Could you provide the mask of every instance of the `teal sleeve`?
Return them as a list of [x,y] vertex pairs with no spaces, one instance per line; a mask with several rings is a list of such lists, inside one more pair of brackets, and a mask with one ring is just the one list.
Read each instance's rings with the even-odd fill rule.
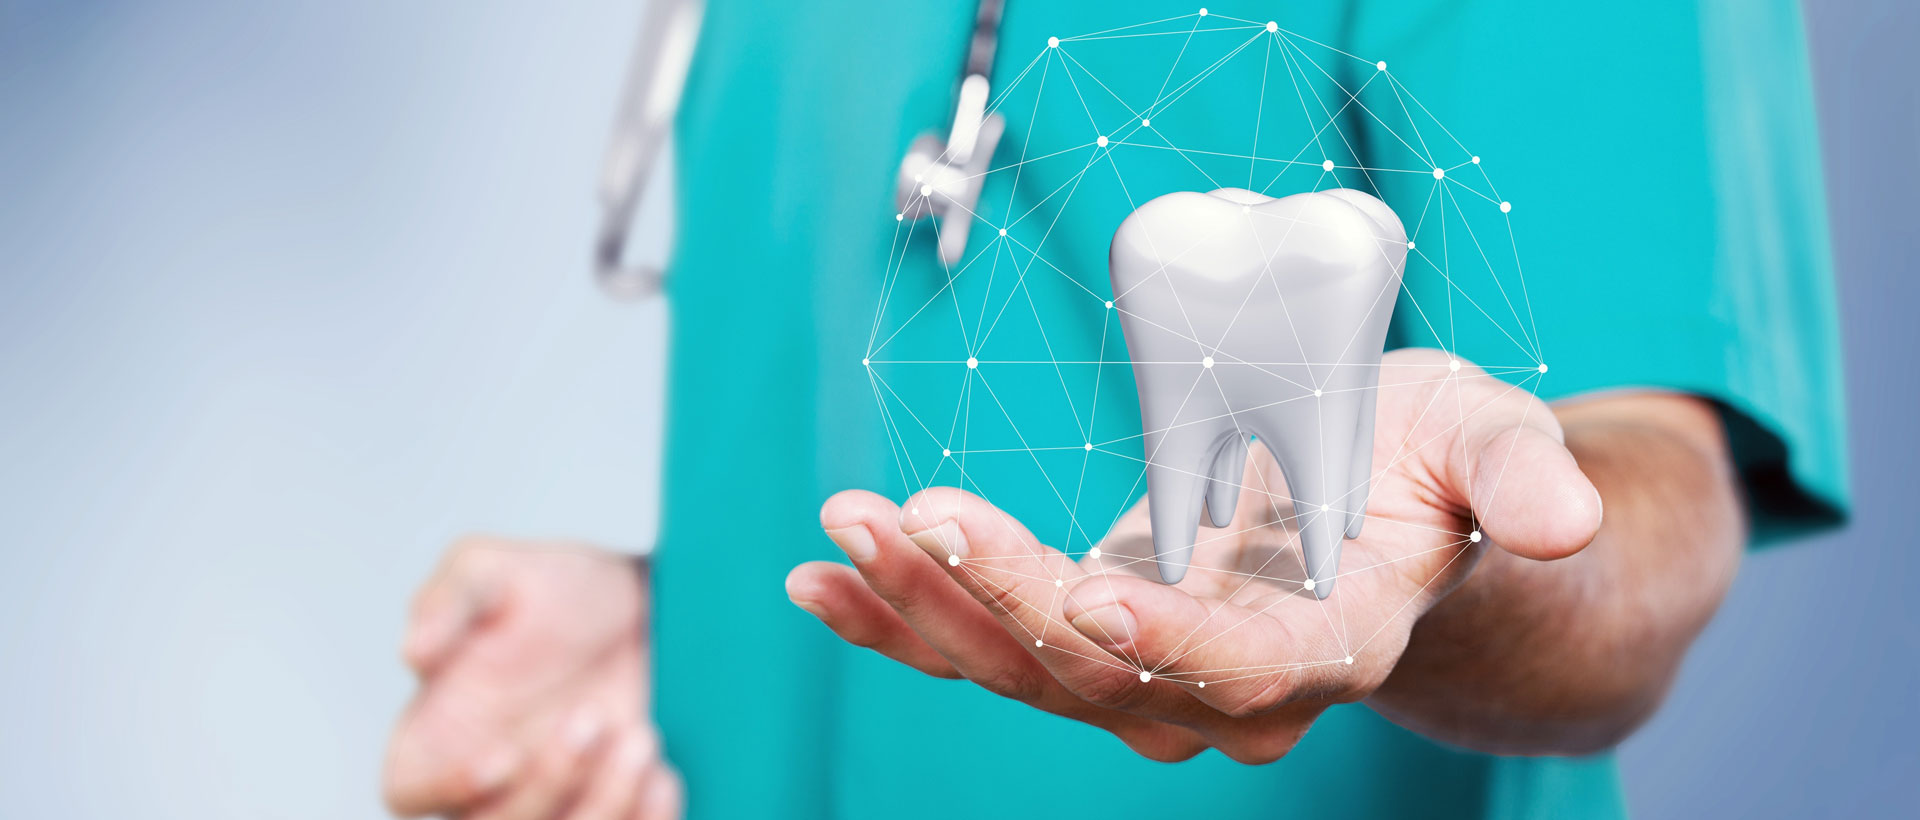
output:
[[[1535,384],[1544,399],[1618,389],[1671,389],[1707,396],[1720,406],[1750,500],[1756,544],[1842,521],[1847,503],[1843,388],[1817,129],[1808,63],[1797,6],[1790,0],[1704,0],[1688,3],[1583,4],[1576,13],[1556,4],[1487,0],[1471,3],[1395,3],[1354,17],[1356,53],[1389,61],[1408,90],[1476,156],[1511,208],[1512,237],[1524,262],[1526,299],[1537,327],[1537,353],[1552,369]],[[1455,348],[1477,360],[1477,350],[1514,351],[1492,328],[1462,326]],[[1409,271],[1407,299],[1444,302],[1446,284]],[[1407,345],[1443,343],[1426,327],[1402,326],[1396,338]],[[1367,145],[1387,151],[1391,137],[1374,130]],[[1431,183],[1401,175],[1387,184],[1413,186]]]

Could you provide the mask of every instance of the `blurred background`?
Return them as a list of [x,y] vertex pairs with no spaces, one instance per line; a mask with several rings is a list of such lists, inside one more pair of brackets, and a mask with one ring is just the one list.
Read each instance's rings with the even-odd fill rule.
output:
[[[450,537],[468,531],[585,538],[620,547],[645,543],[654,526],[664,310],[604,301],[586,275],[596,174],[641,10],[634,0],[484,7],[470,3],[57,2],[0,0],[0,572],[0,815],[15,817],[378,817],[377,772],[388,725],[411,689],[396,653],[406,599]],[[1828,0],[1807,4],[1847,349],[1856,517],[1846,532],[1753,556],[1662,714],[1622,750],[1630,806],[1643,817],[1905,814],[1919,801],[1919,612],[1912,528],[1917,380],[1915,191],[1920,189],[1919,8],[1909,0]],[[657,206],[641,240],[668,232]]]

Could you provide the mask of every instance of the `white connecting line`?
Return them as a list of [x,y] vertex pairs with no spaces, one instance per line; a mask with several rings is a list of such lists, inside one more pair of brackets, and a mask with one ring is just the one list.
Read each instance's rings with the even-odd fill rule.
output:
[[[1460,390],[1467,378],[1506,379],[1505,393],[1537,391],[1547,369],[1511,226],[1511,203],[1501,198],[1482,162],[1380,61],[1364,59],[1277,25],[1204,11],[1053,40],[1042,48],[987,108],[1025,131],[1017,158],[986,170],[984,183],[1005,185],[1004,204],[967,212],[988,239],[969,258],[930,277],[924,263],[941,226],[927,234],[910,218],[927,212],[924,197],[900,211],[861,366],[865,368],[901,482],[910,491],[953,484],[988,501],[1021,487],[1012,507],[1033,518],[1064,513],[1057,553],[1001,516],[1025,554],[953,559],[953,568],[984,590],[1039,653],[1059,652],[1126,672],[1197,687],[1352,662],[1481,539],[1482,521],[1412,521],[1368,513],[1368,538],[1412,543],[1398,555],[1350,551],[1369,563],[1337,572],[1347,591],[1322,602],[1300,595],[1311,577],[1296,535],[1304,519],[1257,456],[1245,493],[1264,499],[1229,526],[1198,538],[1187,584],[1209,589],[1209,613],[1155,663],[1139,658],[1132,635],[1103,637],[1136,650],[1115,655],[1084,641],[1058,615],[1085,576],[1139,575],[1150,556],[1103,552],[1100,542],[1132,504],[1156,455],[1133,445],[1158,430],[1101,434],[1099,407],[1132,408],[1127,379],[1106,377],[1108,367],[1191,366],[1191,361],[1137,361],[1112,356],[1117,308],[1104,269],[1049,241],[1082,190],[1107,173],[1130,208],[1166,192],[1127,182],[1125,166],[1171,162],[1188,175],[1181,190],[1220,189],[1214,174],[1241,174],[1262,193],[1358,186],[1407,214],[1418,208],[1399,291],[1380,293],[1375,310],[1399,303],[1454,362],[1445,372],[1374,388],[1425,391],[1425,403],[1389,458],[1373,470],[1374,497],[1402,481],[1408,460],[1460,461],[1462,476],[1474,475],[1454,432],[1496,401],[1468,405]],[[1271,658],[1267,663],[1226,668],[1178,669],[1195,652],[1282,607],[1318,607],[1338,657]],[[1377,623],[1352,624],[1343,601],[1389,566],[1404,570],[1409,561],[1436,566],[1413,595]],[[1257,70],[1244,149],[1214,142],[1232,137],[1195,95],[1219,75]],[[1519,358],[1468,376],[1458,366],[1461,321],[1484,325],[1512,345],[1487,358]],[[1249,367],[1276,379],[1275,404],[1311,396],[1270,368],[1355,366],[1346,362],[1247,362],[1218,351],[1221,367]],[[1163,78],[1140,90],[1115,85],[1094,70],[1108,65]],[[1428,312],[1414,286],[1445,293],[1444,312]],[[1396,183],[1411,173],[1433,180],[1422,190]],[[1246,613],[1231,623],[1213,621],[1230,604]],[[1232,319],[1293,324],[1290,314]],[[1181,144],[1183,129],[1204,134],[1205,145]],[[1162,328],[1210,349],[1188,329]],[[1041,390],[1031,378],[1047,370],[1055,377]],[[1437,368],[1432,364],[1382,363],[1385,368]],[[1064,291],[1064,299],[1034,293],[1041,286]],[[1070,132],[1076,134],[1051,146],[1035,142]],[[1165,73],[1137,69],[1164,59]],[[1206,390],[1204,370],[1187,391]],[[1509,458],[1488,493],[1490,506]],[[1482,240],[1504,230],[1507,243]],[[1011,440],[991,439],[1003,425]]]

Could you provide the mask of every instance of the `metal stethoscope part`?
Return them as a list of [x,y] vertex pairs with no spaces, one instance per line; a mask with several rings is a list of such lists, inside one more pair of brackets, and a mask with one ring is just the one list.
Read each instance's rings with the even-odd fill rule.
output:
[[[594,250],[595,276],[605,293],[619,300],[641,300],[661,294],[665,272],[654,266],[626,261],[627,242],[637,207],[670,133],[688,75],[704,9],[703,0],[659,0],[649,3],[623,94],[623,102],[603,165],[599,191],[603,212]],[[991,93],[989,81],[1005,0],[980,0],[949,134],[944,140],[935,132],[924,133],[913,142],[897,174],[897,205],[904,219],[938,218],[944,226],[939,238],[939,255],[946,264],[956,263],[963,253],[987,168],[1005,127],[1001,116],[985,114]]]

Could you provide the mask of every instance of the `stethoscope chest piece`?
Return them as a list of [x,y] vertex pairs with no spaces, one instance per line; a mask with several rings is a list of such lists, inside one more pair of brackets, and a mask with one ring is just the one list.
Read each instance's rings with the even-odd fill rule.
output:
[[964,253],[990,161],[1004,129],[1004,120],[996,114],[975,120],[970,149],[963,154],[952,140],[944,141],[934,134],[923,134],[913,142],[899,169],[897,183],[897,205],[904,221],[929,217],[937,219],[938,253],[947,266],[958,263]]
[[977,211],[982,186],[1004,130],[1004,120],[997,114],[987,114],[990,92],[989,78],[997,42],[1004,0],[980,0],[967,60],[958,92],[951,132],[944,140],[936,133],[923,133],[910,146],[900,166],[896,182],[896,204],[901,220],[937,219],[938,252],[945,265],[952,266],[961,260]]

